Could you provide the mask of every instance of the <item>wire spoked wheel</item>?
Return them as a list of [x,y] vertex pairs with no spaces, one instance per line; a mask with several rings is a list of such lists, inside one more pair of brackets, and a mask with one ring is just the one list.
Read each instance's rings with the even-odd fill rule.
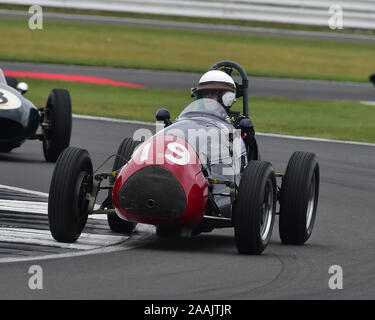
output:
[[267,239],[271,230],[272,220],[273,220],[274,208],[274,187],[273,183],[271,179],[268,179],[266,185],[264,198],[262,206],[262,212],[260,229],[261,237],[263,241]]
[[315,201],[316,182],[315,173],[312,177],[312,179],[310,187],[308,203],[306,215],[306,229],[309,230],[311,229],[312,224],[314,215]]

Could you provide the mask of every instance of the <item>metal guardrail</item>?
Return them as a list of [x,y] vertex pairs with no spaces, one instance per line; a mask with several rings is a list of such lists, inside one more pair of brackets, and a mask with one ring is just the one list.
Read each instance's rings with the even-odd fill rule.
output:
[[[359,1],[351,0],[229,0],[233,3],[270,5],[282,7],[289,7],[312,8],[316,8],[321,9],[327,11],[331,5],[341,5],[345,10],[352,11],[370,11],[375,12],[375,0],[357,0]],[[223,0],[214,0],[217,2],[227,2],[229,1]]]
[[330,5],[340,5],[343,10],[343,28],[355,28],[375,30],[375,0],[312,0],[234,0],[230,1],[218,0],[203,0],[199,1],[189,0],[84,0],[77,1],[67,0],[15,0],[9,1],[0,0],[0,3],[27,5],[35,5],[55,7],[109,11],[138,13],[210,18],[271,22],[323,26],[327,26],[332,15],[329,11]]

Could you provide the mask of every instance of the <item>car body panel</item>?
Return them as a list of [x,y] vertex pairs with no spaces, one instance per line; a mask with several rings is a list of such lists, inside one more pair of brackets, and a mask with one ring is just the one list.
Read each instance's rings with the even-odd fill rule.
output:
[[[131,160],[122,169],[119,174],[114,186],[113,196],[114,206],[119,217],[131,221],[160,225],[196,225],[200,222],[207,207],[208,191],[208,184],[201,171],[201,165],[197,156],[193,148],[185,141],[177,137],[171,136],[156,136],[145,142],[134,154]],[[163,183],[163,178],[159,173],[157,176],[150,173],[145,179],[149,185],[137,190],[138,193],[148,192],[144,196],[145,203],[149,198],[156,202],[155,208],[149,208],[150,215],[138,215],[120,205],[121,199],[121,191],[131,177],[145,169],[145,168],[160,167],[165,169],[173,175],[176,179],[173,190],[169,189],[164,189],[161,193],[157,190]],[[164,196],[166,200],[173,198],[177,193],[176,189],[180,186],[186,198],[186,210],[175,217],[165,217],[161,218],[161,215],[152,216],[153,212],[158,209],[159,203],[163,203]],[[174,158],[173,152],[169,149],[170,144],[174,145],[183,146],[188,153],[191,163],[176,163],[180,158]],[[168,210],[168,205],[163,204],[162,210]]]
[[17,147],[23,143],[27,139],[32,137],[36,132],[39,126],[39,112],[32,102],[22,96],[23,95],[13,88],[7,85],[3,73],[0,68],[0,143],[0,147],[10,147],[12,148]]
[[[240,135],[235,130],[223,107],[218,104],[221,109],[219,114],[209,113],[202,110],[195,110],[188,112],[183,111],[173,124],[165,128],[143,143],[134,153],[131,160],[122,168],[114,184],[113,201],[117,214],[120,218],[131,221],[158,225],[181,226],[191,226],[198,225],[206,214],[210,214],[208,204],[209,183],[208,178],[230,181],[238,186],[242,172],[247,163],[245,147]],[[165,212],[159,212],[155,209],[145,209],[148,200],[156,200],[156,205],[163,202],[167,212],[168,205],[172,205],[173,199],[180,198],[180,203],[175,205],[176,213],[180,210],[179,206],[183,201],[183,197],[178,193],[179,185],[183,188],[187,203],[185,212],[179,212],[178,216],[162,217]],[[215,195],[214,199],[224,217],[230,218],[232,213],[231,202],[228,196]],[[154,172],[150,169],[147,177],[142,177],[141,170],[146,174],[145,167],[163,167],[177,179],[178,184],[173,182],[166,172],[155,168]],[[229,188],[224,185],[211,185],[212,193],[230,193]],[[138,194],[126,191],[127,186],[138,190]],[[167,202],[162,199],[164,195],[172,201]],[[234,143],[229,140],[230,133],[233,137]],[[163,188],[162,192],[157,188]],[[237,148],[232,147],[235,143]],[[138,182],[134,181],[139,178]]]

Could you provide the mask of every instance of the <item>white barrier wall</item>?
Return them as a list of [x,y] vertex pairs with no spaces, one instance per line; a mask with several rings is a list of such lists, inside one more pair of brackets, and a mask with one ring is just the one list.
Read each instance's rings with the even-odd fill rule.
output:
[[232,19],[312,25],[328,27],[329,21],[333,14],[329,9],[332,5],[339,6],[342,8],[344,28],[358,28],[375,30],[375,0],[283,0],[234,0],[228,1],[220,0],[206,1],[182,0],[80,0],[76,1],[64,0],[16,0],[8,1],[0,0],[0,3],[30,5],[53,6],[51,7],[85,9],[138,13],[171,15],[192,17]]

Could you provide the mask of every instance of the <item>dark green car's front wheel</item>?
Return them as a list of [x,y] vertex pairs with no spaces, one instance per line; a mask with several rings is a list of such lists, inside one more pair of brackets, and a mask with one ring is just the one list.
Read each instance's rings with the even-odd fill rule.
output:
[[48,125],[48,128],[44,128],[43,150],[46,161],[51,162],[56,162],[56,161],[63,150],[69,146],[70,142],[72,126],[72,107],[70,93],[64,89],[53,89],[48,98],[45,110],[45,121]]

